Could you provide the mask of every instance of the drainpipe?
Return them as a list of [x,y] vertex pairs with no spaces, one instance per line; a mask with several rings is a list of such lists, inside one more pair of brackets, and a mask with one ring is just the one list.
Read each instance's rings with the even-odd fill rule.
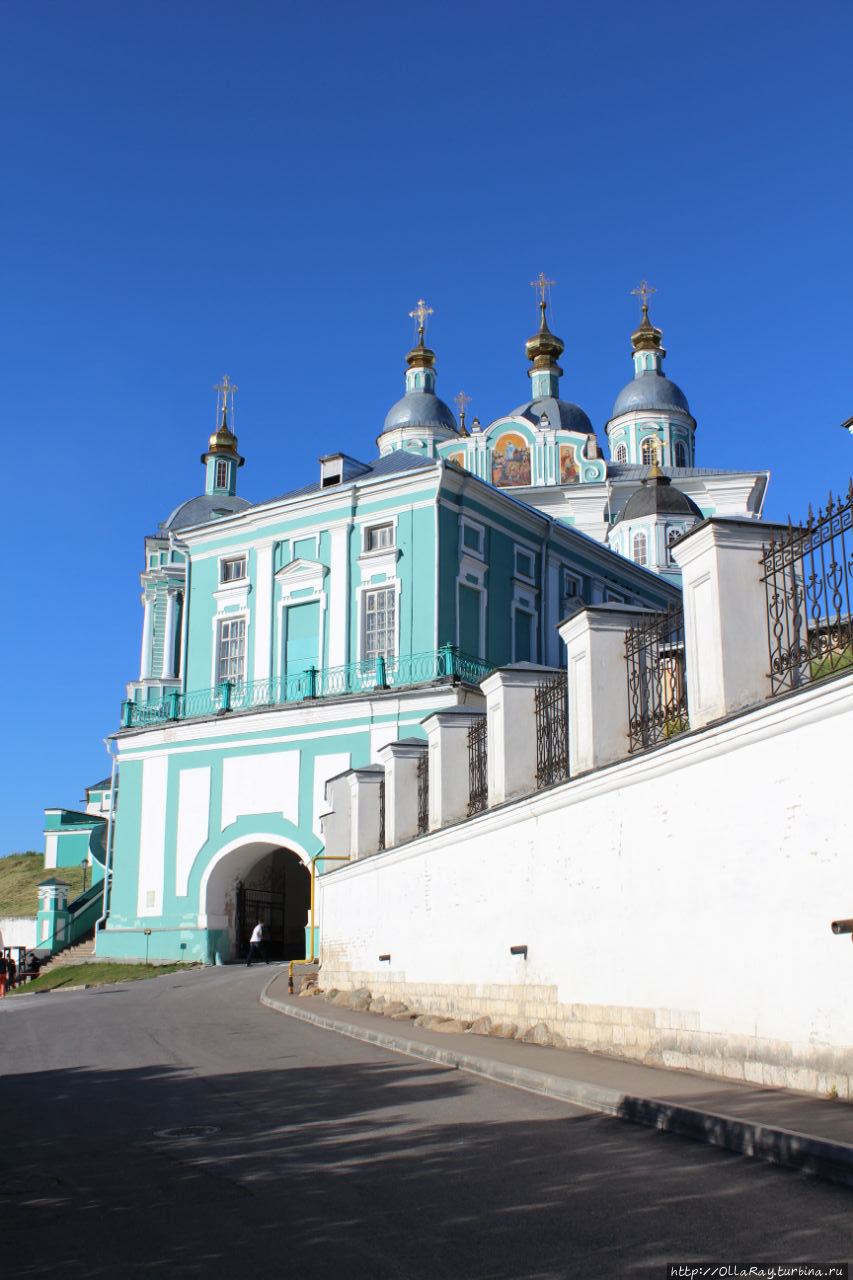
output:
[[108,916],[109,894],[112,866],[112,855],[115,812],[115,791],[117,756],[111,749],[109,738],[103,740],[107,751],[111,759],[110,805],[104,875],[103,912],[95,924],[95,941],[99,930],[104,925]]

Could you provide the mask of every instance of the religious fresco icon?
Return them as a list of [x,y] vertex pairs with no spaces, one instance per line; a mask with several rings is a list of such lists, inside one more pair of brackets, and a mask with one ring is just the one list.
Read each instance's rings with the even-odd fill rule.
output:
[[577,456],[575,447],[571,445],[561,445],[559,450],[560,464],[560,485],[579,483],[580,479],[579,469],[577,463]]
[[445,456],[446,460],[455,464],[461,468],[466,469],[465,452],[455,452]]
[[509,433],[500,437],[494,449],[491,468],[492,484],[498,487],[505,487],[531,484],[530,449],[522,436],[516,433]]

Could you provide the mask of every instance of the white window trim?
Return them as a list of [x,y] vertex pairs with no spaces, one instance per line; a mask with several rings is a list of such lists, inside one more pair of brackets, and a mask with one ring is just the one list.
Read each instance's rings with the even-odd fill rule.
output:
[[249,682],[249,659],[251,651],[250,640],[251,619],[248,610],[242,610],[237,612],[217,613],[212,620],[213,630],[211,688],[217,688],[219,684],[219,656],[220,624],[229,623],[243,619],[245,623],[244,638],[244,668],[242,678],[238,683],[244,684]]
[[462,573],[457,577],[456,594],[456,633],[455,638],[457,647],[461,649],[461,614],[459,588],[464,587],[477,592],[480,597],[479,606],[480,610],[479,621],[479,652],[470,656],[481,659],[485,659],[486,615],[488,590],[484,584],[485,574],[485,566],[479,566],[481,571],[476,582],[467,581]]
[[[514,578],[521,582],[534,586],[535,582],[536,561],[538,553],[536,548],[524,544],[514,543],[513,549],[514,559]],[[518,561],[519,554],[529,558],[531,569],[530,573],[526,574],[519,568]]]
[[251,635],[251,616],[247,608],[242,610],[225,612],[221,610],[216,613],[211,620],[212,626],[212,655],[210,688],[218,688],[219,646],[219,623],[236,621],[242,618],[245,622],[244,649],[244,669],[242,683],[247,683],[249,679],[249,661],[252,650],[250,639]]
[[511,650],[513,663],[519,660],[516,653],[516,614],[520,611],[533,617],[531,640],[531,662],[538,662],[539,646],[539,622],[538,591],[530,589],[529,587],[516,585],[514,589],[513,599],[511,603]]
[[[467,517],[460,515],[458,541],[460,562],[464,558],[468,558],[485,563],[485,550],[486,526]],[[479,549],[473,548],[464,542],[464,532],[466,528],[472,529],[479,534]]]
[[365,595],[368,591],[387,590],[394,590],[395,594],[394,657],[399,656],[400,650],[399,636],[400,622],[400,603],[402,584],[399,579],[386,577],[384,581],[372,583],[368,582],[360,584],[356,589],[357,635],[356,640],[358,657],[357,661],[367,661],[365,653]]

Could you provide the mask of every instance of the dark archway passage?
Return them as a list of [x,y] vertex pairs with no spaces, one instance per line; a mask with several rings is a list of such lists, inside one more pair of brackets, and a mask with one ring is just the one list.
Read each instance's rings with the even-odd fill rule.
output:
[[259,920],[263,923],[268,958],[279,960],[301,959],[305,953],[305,932],[310,904],[310,873],[301,860],[292,850],[280,848],[264,854],[235,885],[234,900],[234,921],[236,956],[242,960],[248,955],[250,934]]

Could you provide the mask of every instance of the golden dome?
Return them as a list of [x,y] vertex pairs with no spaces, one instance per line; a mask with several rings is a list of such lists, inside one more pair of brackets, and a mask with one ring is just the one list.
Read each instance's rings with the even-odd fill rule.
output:
[[651,350],[658,350],[663,357],[666,353],[661,346],[662,332],[650,323],[648,312],[648,305],[644,303],[642,307],[642,319],[639,327],[631,336],[632,344],[634,351]]
[[[533,364],[534,368],[548,369],[556,366],[557,360],[564,350],[564,344],[560,338],[553,334],[548,328],[546,320],[546,303],[543,299],[539,304],[541,312],[541,322],[539,331],[525,343],[526,356]],[[557,371],[560,375],[562,371],[557,367]]]

